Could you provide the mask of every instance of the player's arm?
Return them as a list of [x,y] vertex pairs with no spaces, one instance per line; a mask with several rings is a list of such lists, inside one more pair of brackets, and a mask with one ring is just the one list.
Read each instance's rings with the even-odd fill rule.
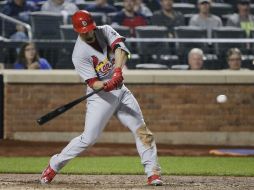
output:
[[129,51],[124,42],[125,40],[126,39],[122,36],[110,26],[108,25],[104,25],[103,30],[104,35],[107,39],[108,46],[110,46],[115,56],[115,63],[114,67],[117,68],[122,68],[126,62],[128,57],[129,54],[130,56],[130,51]]
[[128,58],[126,51],[124,51],[124,50],[120,48],[116,48],[115,51],[115,68],[123,68],[123,67],[125,64]]
[[72,58],[73,64],[74,62],[75,69],[77,72],[81,77],[85,82],[86,80],[87,85],[91,88],[95,90],[100,89],[98,88],[104,87],[104,85],[102,81],[99,81],[98,76],[97,78],[96,73],[92,64],[89,58],[90,57],[85,58],[78,56],[73,56]]
[[94,89],[95,90],[99,89],[103,87],[104,87],[104,82],[102,81],[98,81],[100,80],[96,77],[94,78],[93,78],[86,80],[86,82],[90,88]]
[[124,44],[125,38],[118,34],[111,26],[105,25],[104,29],[103,31],[108,40],[108,45],[110,46],[114,53],[115,57],[115,61],[113,74],[111,80],[110,80],[103,84],[105,85],[104,88],[105,91],[110,91],[114,89],[115,89],[122,84],[123,80],[122,69],[125,64],[130,53],[128,49]]
[[89,87],[95,90],[104,87],[104,88],[106,91],[110,91],[116,88],[123,80],[122,72],[122,68],[126,62],[128,57],[126,56],[128,55],[127,52],[120,48],[117,44],[114,50],[115,52],[115,64],[114,73],[112,79],[108,82],[99,81],[99,80],[97,77],[86,80],[87,83]]
[[116,44],[114,48],[115,56],[115,62],[114,73],[109,86],[109,83],[104,83],[103,81],[99,81],[99,80],[97,77],[89,79],[86,81],[89,86],[95,90],[100,88],[105,87],[105,91],[109,91],[117,87],[123,81],[122,72],[122,68],[126,62],[128,58],[128,53],[124,50],[120,47],[122,46]]
[[104,90],[107,91],[111,91],[111,90],[115,89],[122,84],[123,80],[122,69],[127,60],[128,56],[128,53],[124,50],[122,49],[120,45],[116,45],[116,48],[114,49],[115,55],[115,59],[114,72],[112,77],[111,80],[110,80],[105,83],[104,84]]

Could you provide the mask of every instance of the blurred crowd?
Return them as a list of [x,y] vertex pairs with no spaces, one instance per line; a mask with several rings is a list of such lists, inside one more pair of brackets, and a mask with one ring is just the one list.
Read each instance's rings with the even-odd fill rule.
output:
[[[61,14],[65,19],[79,9],[85,9],[93,13],[104,13],[106,17],[103,24],[108,24],[113,26],[125,26],[130,28],[130,33],[131,37],[137,37],[135,30],[136,27],[149,25],[158,26],[163,26],[167,28],[167,38],[176,38],[175,28],[181,26],[188,26],[199,27],[206,30],[206,38],[213,38],[213,29],[227,26],[242,29],[245,33],[245,37],[251,38],[254,30],[254,17],[252,13],[254,11],[254,7],[251,0],[174,0],[125,0],[121,1],[107,0],[93,0],[95,1],[80,0],[0,0],[1,4],[0,11],[4,14],[12,17],[26,23],[31,24],[30,19],[31,12],[35,12],[39,11],[57,13]],[[192,49],[188,49],[186,60],[189,65],[189,69],[202,69],[204,57],[206,53],[204,49],[197,47]],[[248,52],[244,49],[233,47],[226,50],[225,53],[228,68],[236,70],[241,68],[242,53]],[[14,32],[10,34],[9,38],[15,40],[28,40],[27,32],[24,27],[17,24]],[[29,68],[29,64],[27,61],[26,64],[15,65],[15,68]],[[40,64],[40,59],[36,58],[37,66],[44,68]],[[250,49],[251,47],[247,45],[243,48]],[[24,54],[25,50],[20,48]],[[34,47],[34,44],[27,44]],[[45,68],[51,68],[49,65]]]

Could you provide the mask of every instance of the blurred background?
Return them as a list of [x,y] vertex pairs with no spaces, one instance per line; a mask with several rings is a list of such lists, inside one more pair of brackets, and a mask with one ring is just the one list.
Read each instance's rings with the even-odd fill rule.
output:
[[[82,132],[84,104],[81,104],[42,128],[38,128],[35,122],[37,117],[84,94],[84,85],[75,72],[71,59],[72,52],[77,36],[72,27],[71,17],[74,12],[80,9],[90,11],[97,25],[109,24],[120,34],[126,38],[126,43],[132,54],[126,65],[125,82],[139,101],[148,125],[158,136],[157,143],[176,145],[189,145],[240,146],[249,147],[254,145],[253,131],[254,93],[253,89],[254,49],[254,1],[250,0],[128,0],[121,1],[100,0],[0,0],[0,63],[1,68],[0,83],[0,99],[1,113],[0,138],[28,141],[68,141]],[[124,127],[119,127],[120,123],[113,118],[109,123],[104,135],[99,142],[108,143],[133,143],[133,139]],[[228,100],[223,104],[216,102],[216,97],[221,94],[227,96]],[[31,72],[30,70],[54,70],[49,73]],[[25,72],[15,72],[21,69]]]
[[[232,69],[236,70],[243,69],[254,70],[253,60],[254,42],[253,38],[254,30],[254,3],[250,0],[159,0],[126,0],[122,1],[104,0],[96,0],[92,1],[86,0],[0,0],[0,62],[5,69],[21,69],[14,64],[20,61],[19,57],[22,53],[20,50],[25,41],[33,41],[39,56],[47,61],[52,69],[73,69],[71,58],[72,52],[77,35],[72,28],[71,21],[71,17],[74,12],[79,9],[84,9],[91,12],[98,26],[106,24],[110,25],[117,31],[126,38],[126,43],[132,54],[131,58],[127,64],[127,69],[202,69],[209,70]],[[189,54],[193,48],[198,48],[193,50],[190,57]]]

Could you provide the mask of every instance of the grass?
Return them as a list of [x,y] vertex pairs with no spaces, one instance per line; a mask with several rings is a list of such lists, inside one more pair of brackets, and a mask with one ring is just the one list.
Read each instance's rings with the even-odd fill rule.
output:
[[[254,157],[239,157],[235,158],[231,157],[160,157],[159,159],[162,169],[163,175],[191,175],[214,176],[254,176]],[[143,168],[138,157],[79,157],[71,161],[60,173],[77,174],[143,174]],[[47,164],[49,159],[48,157],[0,157],[0,173],[41,173],[41,172]]]

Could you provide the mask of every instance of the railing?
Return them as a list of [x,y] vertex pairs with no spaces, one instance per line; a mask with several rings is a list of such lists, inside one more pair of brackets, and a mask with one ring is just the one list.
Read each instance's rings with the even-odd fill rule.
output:
[[0,36],[0,41],[5,41],[6,42],[11,41],[9,39],[2,36]]
[[[28,39],[31,40],[32,40],[33,37],[31,27],[29,24],[23,22],[13,18],[13,17],[8,16],[2,13],[0,13],[0,17],[3,21],[6,20],[9,22],[16,24],[18,24],[24,26],[26,28],[28,35]],[[2,22],[2,33],[4,37],[5,35],[5,24],[6,23]]]
[[[211,38],[201,38],[197,39],[191,38],[126,38],[125,42],[158,42],[181,43],[181,42],[186,43],[230,43],[254,43],[254,38]],[[33,39],[33,42],[37,43],[38,42],[56,43],[60,42],[75,43],[76,41],[77,40],[73,40],[55,39]],[[0,39],[8,41],[11,41],[7,38],[3,38],[5,37],[0,36]],[[10,40],[14,42],[16,41],[14,40]]]
[[[245,46],[241,49],[243,54],[242,58],[243,68],[248,68],[254,71],[254,38],[248,38],[235,39],[231,38],[198,38],[200,39],[187,38],[126,38],[126,44],[132,53],[132,57],[129,61],[128,68],[133,69],[137,69],[137,64],[152,63],[156,63],[166,65],[168,68],[175,69],[171,66],[178,65],[186,65],[186,56],[192,45],[191,43],[208,44],[207,46],[201,47],[197,45],[195,47],[203,49],[205,54],[204,59],[206,69],[224,69],[226,66],[225,57],[223,57],[228,49],[232,47],[238,47],[237,45],[243,44]],[[73,68],[71,57],[74,45],[76,40],[67,40],[61,39],[55,40],[50,39],[46,40],[32,40],[36,45],[40,55],[48,60],[54,68]],[[20,47],[23,41],[14,41],[6,38],[1,40],[4,48],[0,50],[4,64],[10,64],[9,68],[11,68],[16,56],[16,48]],[[182,44],[190,44],[190,46],[182,46]]]
[[171,43],[176,42],[182,43],[180,42],[189,43],[209,43],[207,44],[216,43],[254,43],[254,38],[217,38],[201,38],[197,39],[191,38],[126,38],[126,42],[167,42]]

